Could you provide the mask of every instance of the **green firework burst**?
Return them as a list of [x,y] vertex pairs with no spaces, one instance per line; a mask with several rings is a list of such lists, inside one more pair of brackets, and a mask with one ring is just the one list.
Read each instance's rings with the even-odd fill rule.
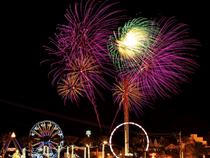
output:
[[114,35],[110,37],[108,45],[109,53],[110,51],[111,58],[116,69],[120,72],[124,73],[130,70],[131,69],[135,69],[137,65],[138,67],[141,66],[142,61],[153,53],[153,52],[150,48],[151,43],[154,41],[152,26],[154,27],[155,23],[151,20],[147,20],[146,18],[138,17],[140,18],[135,18],[125,23],[123,27],[119,27],[117,33],[114,32]]

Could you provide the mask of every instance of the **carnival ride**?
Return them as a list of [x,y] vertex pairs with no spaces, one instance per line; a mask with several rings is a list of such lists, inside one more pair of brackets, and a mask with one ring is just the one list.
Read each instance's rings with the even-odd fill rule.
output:
[[[142,145],[145,147],[144,151],[148,151],[149,145],[149,138],[147,133],[143,127],[136,123],[132,122],[126,122],[122,123],[115,127],[111,133],[109,140],[109,143],[110,149],[113,154],[116,158],[119,158],[119,156],[117,156],[117,155],[114,151],[112,147],[112,143],[113,145],[112,140],[113,136],[117,129],[118,129],[122,126],[129,125],[134,125],[138,127],[138,129],[139,127],[141,131],[145,137],[145,145]],[[125,153],[126,155],[124,156],[129,156],[129,153]]]
[[53,158],[57,157],[58,153],[58,150],[61,150],[61,148],[64,144],[63,140],[64,136],[62,131],[60,127],[54,122],[49,120],[45,120],[43,121],[37,122],[31,129],[29,135],[29,137],[34,138],[34,142],[32,145],[32,157],[40,157],[47,156],[51,158]]

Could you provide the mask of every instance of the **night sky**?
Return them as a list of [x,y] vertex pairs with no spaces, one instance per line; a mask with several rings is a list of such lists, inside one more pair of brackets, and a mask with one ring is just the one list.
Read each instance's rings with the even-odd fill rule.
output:
[[[85,136],[85,131],[88,129],[92,130],[92,135],[95,137],[102,134],[109,135],[109,129],[107,128],[102,128],[102,133],[97,125],[97,121],[93,107],[86,98],[81,98],[79,106],[67,102],[65,107],[61,98],[57,93],[56,88],[51,86],[52,77],[47,76],[50,69],[50,63],[45,63],[40,66],[40,62],[49,58],[48,53],[44,51],[43,45],[52,46],[49,41],[49,37],[54,37],[57,24],[67,24],[67,20],[63,17],[69,4],[75,1],[61,1],[47,1],[41,2],[35,1],[19,2],[21,1],[10,2],[8,1],[2,5],[4,11],[1,15],[2,19],[1,26],[4,26],[1,30],[1,50],[0,65],[1,69],[0,86],[0,102],[1,108],[0,121],[1,119],[0,133],[16,132],[18,136],[28,136],[30,130],[35,123],[44,120],[51,120],[57,123],[63,131],[64,135],[73,135],[81,137]],[[137,0],[127,0],[114,7],[127,10],[123,13],[131,17],[142,16],[147,18],[151,18],[163,16],[168,17],[175,16],[181,22],[189,24],[191,36],[199,40],[202,46],[192,53],[200,56],[196,60],[200,66],[196,69],[195,74],[190,76],[191,82],[180,86],[182,91],[179,95],[172,95],[171,99],[165,99],[159,98],[156,102],[152,102],[152,108],[143,108],[144,114],[136,117],[133,112],[130,116],[130,120],[140,124],[149,132],[154,132],[161,133],[182,131],[183,135],[188,135],[192,133],[197,133],[202,136],[207,135],[210,130],[209,93],[210,88],[209,83],[209,65],[208,61],[209,53],[209,27],[209,14],[207,0],[204,4],[199,1],[192,1],[188,3],[180,1],[171,1],[167,4],[159,2],[140,2]],[[98,97],[97,102],[101,123],[106,127],[110,126],[119,105],[113,103],[111,91],[106,90],[102,90],[105,101]],[[114,125],[115,126],[123,121],[123,112],[121,109]],[[10,103],[4,103],[5,100],[10,101]],[[114,80],[109,80],[111,84]]]

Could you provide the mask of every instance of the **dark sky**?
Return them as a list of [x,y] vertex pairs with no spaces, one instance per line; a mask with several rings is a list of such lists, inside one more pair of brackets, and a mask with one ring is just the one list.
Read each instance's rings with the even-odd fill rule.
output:
[[[109,135],[109,129],[103,128],[101,133],[99,127],[71,120],[69,117],[84,120],[90,123],[92,122],[97,123],[93,107],[87,99],[81,99],[79,106],[68,102],[65,107],[62,100],[58,95],[55,88],[51,86],[51,79],[46,76],[51,69],[48,62],[40,66],[41,61],[50,58],[44,50],[43,45],[50,45],[48,37],[54,37],[55,28],[57,24],[67,24],[67,20],[63,17],[69,4],[74,1],[48,1],[42,2],[34,1],[22,2],[18,1],[12,2],[7,2],[3,5],[4,11],[1,15],[1,27],[3,25],[1,37],[1,51],[0,64],[1,68],[0,87],[0,102],[1,108],[0,121],[1,119],[0,133],[7,133],[14,130],[20,136],[27,136],[31,128],[36,122],[44,120],[51,120],[59,124],[64,134],[80,136],[85,136],[85,131],[88,129],[92,130],[93,136],[102,134]],[[183,134],[188,135],[191,133],[197,133],[203,135],[207,135],[210,130],[209,104],[209,65],[208,61],[209,51],[209,31],[208,24],[209,15],[206,1],[206,4],[196,1],[188,3],[180,1],[171,1],[167,4],[159,2],[140,2],[137,0],[122,1],[117,7],[127,10],[123,13],[133,17],[138,14],[147,18],[156,17],[161,15],[167,17],[176,16],[179,21],[185,23],[189,24],[191,35],[200,41],[202,46],[195,52],[191,52],[201,56],[197,61],[200,66],[191,77],[192,81],[188,84],[181,85],[182,92],[178,95],[172,95],[171,99],[160,99],[153,103],[153,109],[149,108],[143,108],[144,115],[140,115],[138,119],[134,114],[130,114],[130,120],[139,123],[149,132],[171,132],[182,131]],[[97,102],[101,123],[110,126],[118,106],[119,105],[113,104],[111,93],[108,91],[102,91],[105,97],[105,102],[98,98]],[[123,121],[123,114],[121,110],[116,120],[115,126]],[[46,111],[56,113],[58,117],[47,114]],[[2,99],[14,102],[12,103],[3,103]],[[39,112],[34,110],[33,108],[39,109]],[[19,104],[25,105],[20,108]]]

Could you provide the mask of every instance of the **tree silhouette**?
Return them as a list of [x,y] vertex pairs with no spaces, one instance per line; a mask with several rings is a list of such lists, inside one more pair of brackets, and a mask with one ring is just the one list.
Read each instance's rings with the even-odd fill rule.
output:
[[193,157],[197,157],[207,154],[207,149],[204,144],[201,143],[203,142],[198,142],[194,140],[193,143],[186,144],[185,155],[188,155],[189,154],[193,156]]
[[71,136],[68,135],[64,136],[64,140],[67,145],[67,146],[75,144],[78,140],[79,138],[75,136]]
[[2,158],[6,157],[5,156],[4,151],[5,153],[6,144],[9,142],[10,138],[10,134],[5,134],[4,132],[0,137],[0,142],[3,142],[2,146],[3,150]]

